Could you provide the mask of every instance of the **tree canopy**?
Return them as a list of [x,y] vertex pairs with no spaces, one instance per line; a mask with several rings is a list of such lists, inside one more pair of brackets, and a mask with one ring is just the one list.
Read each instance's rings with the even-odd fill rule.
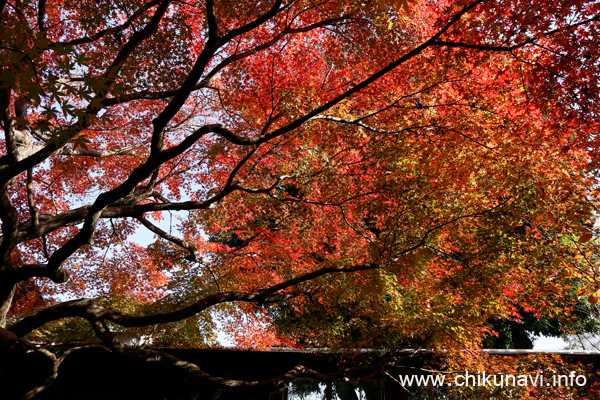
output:
[[[0,241],[0,325],[9,347],[18,342],[32,351],[46,351],[43,342],[83,340],[119,353],[127,352],[120,338],[136,335],[154,345],[195,347],[215,344],[217,331],[223,328],[238,346],[264,348],[271,346],[388,349],[411,348],[444,352],[447,365],[464,367],[482,362],[473,351],[494,340],[505,343],[508,332],[558,334],[597,328],[586,316],[594,312],[600,287],[595,220],[600,191],[597,180],[600,60],[600,3],[594,1],[387,0],[143,1],[0,0]],[[149,245],[138,241],[143,230],[155,236]],[[528,343],[514,333],[511,344]],[[49,354],[57,366],[63,356]],[[51,379],[28,396],[51,384]]]

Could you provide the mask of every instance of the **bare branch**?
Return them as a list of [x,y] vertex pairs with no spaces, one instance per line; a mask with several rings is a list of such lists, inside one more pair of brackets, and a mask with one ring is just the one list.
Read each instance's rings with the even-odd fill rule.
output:
[[196,261],[196,256],[195,252],[197,250],[195,246],[181,239],[169,234],[153,224],[141,215],[135,218],[142,223],[145,227],[159,236],[169,241],[174,243],[183,248],[187,250],[189,254],[185,258],[191,261]]
[[49,269],[47,264],[28,264],[30,265],[25,265],[18,268],[5,271],[2,272],[3,283],[15,284],[22,281],[35,277],[45,277],[50,279],[56,283],[63,283],[67,281],[70,275],[63,269],[52,271]]
[[109,329],[104,321],[99,319],[91,319],[90,317],[89,321],[97,337],[100,338],[104,345],[106,345],[110,349],[114,351],[119,353],[123,351],[123,345]]
[[64,148],[55,153],[59,155],[80,156],[86,156],[100,158],[111,157],[111,156],[131,154],[133,150],[143,147],[147,143],[143,142],[145,143],[140,143],[115,149],[105,150],[97,150],[85,149],[80,147],[75,149],[68,149]]
[[[158,211],[199,210],[211,208],[230,193],[234,191],[252,191],[252,189],[244,188],[238,185],[233,185],[228,188],[203,201],[170,202],[159,193],[150,191],[138,197],[136,196],[116,199],[114,203],[109,205],[101,211],[100,218],[110,218],[135,217],[148,212]],[[30,240],[44,235],[65,226],[71,226],[79,224],[85,221],[85,217],[89,214],[92,206],[85,206],[79,208],[67,211],[54,216],[42,215],[39,216],[40,224],[36,229],[33,229],[31,220],[25,222],[19,226],[18,233],[18,241],[21,242]],[[151,196],[157,198],[164,203],[157,203],[135,204]],[[257,193],[267,192],[270,189],[257,189]]]

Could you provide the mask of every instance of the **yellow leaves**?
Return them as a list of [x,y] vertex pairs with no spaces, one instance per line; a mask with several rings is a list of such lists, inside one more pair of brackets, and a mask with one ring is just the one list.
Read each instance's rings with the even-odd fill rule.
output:
[[588,295],[588,300],[590,304],[594,304],[598,303],[599,298],[600,294],[600,290],[597,291],[592,293]]

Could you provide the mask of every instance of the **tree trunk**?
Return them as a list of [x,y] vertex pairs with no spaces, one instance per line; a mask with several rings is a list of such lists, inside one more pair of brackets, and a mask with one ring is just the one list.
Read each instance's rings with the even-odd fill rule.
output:
[[6,328],[6,318],[11,306],[12,300],[15,293],[15,285],[6,286],[4,285],[0,285],[0,328]]

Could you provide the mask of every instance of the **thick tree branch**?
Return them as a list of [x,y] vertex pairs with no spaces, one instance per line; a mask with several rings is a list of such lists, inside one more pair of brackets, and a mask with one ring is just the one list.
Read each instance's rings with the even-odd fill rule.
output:
[[453,17],[448,23],[429,39],[378,71],[338,96],[307,113],[303,116],[288,124],[271,132],[255,137],[250,138],[241,136],[225,129],[220,130],[218,133],[233,144],[244,145],[254,145],[266,142],[272,139],[290,132],[298,128],[308,121],[321,114],[358,92],[364,89],[391,71],[422,53],[426,49],[434,45],[443,34],[447,31],[467,13],[485,0],[478,0],[466,6]]
[[97,223],[106,207],[113,203],[117,202],[125,197],[135,189],[137,185],[150,176],[159,166],[172,159],[180,155],[184,152],[203,136],[213,131],[218,126],[214,125],[207,125],[202,127],[192,134],[183,140],[180,144],[159,153],[151,154],[147,161],[133,170],[129,177],[120,185],[109,191],[103,193],[98,196],[96,200],[89,208],[85,217],[84,224],[78,233],[52,254],[48,262],[48,269],[51,274],[63,274],[60,270],[63,263],[73,254],[92,239]]
[[12,165],[16,164],[19,160],[19,153],[17,145],[17,140],[15,136],[15,126],[12,120],[12,115],[9,113],[5,119],[5,142],[7,154],[7,165]]
[[123,147],[115,149],[103,150],[95,150],[80,148],[72,149],[68,149],[64,148],[60,150],[55,154],[59,155],[80,156],[86,156],[100,158],[104,158],[119,155],[124,155],[131,154],[133,150],[143,147],[147,143],[140,143],[132,145]]
[[[31,348],[28,352],[35,352],[40,353],[49,358],[52,363],[52,368],[49,375],[46,378],[40,385],[27,392],[20,400],[30,400],[35,398],[39,394],[45,391],[53,384],[57,377],[59,368],[61,364],[65,359],[68,356],[73,353],[83,349],[96,348],[100,348],[108,351],[105,346],[95,345],[96,344],[75,347],[62,352],[58,358],[55,354],[44,348],[27,344],[27,346]],[[21,342],[25,342],[23,339]]]
[[[289,34],[308,32],[318,28],[344,21],[351,17],[350,14],[342,17],[324,20],[304,27],[292,28],[286,28],[270,40],[248,50],[234,54],[226,58],[209,71],[203,79],[193,86],[192,91],[196,91],[206,88],[210,88],[209,85],[212,79],[228,66],[234,62],[239,61],[271,47]],[[157,92],[144,91],[127,94],[113,98],[105,99],[102,104],[107,107],[128,102],[130,101],[144,99],[148,100],[157,99],[166,99],[174,96],[180,92],[181,88],[177,89]]]
[[209,39],[203,50],[197,59],[191,71],[188,75],[175,95],[159,115],[152,121],[153,127],[153,131],[151,143],[151,157],[156,156],[163,151],[164,138],[167,125],[181,108],[193,90],[194,85],[198,82],[203,73],[205,68],[213,57],[214,53],[218,47],[216,39]]
[[265,13],[249,23],[245,25],[230,31],[223,37],[222,41],[226,43],[236,37],[244,34],[254,29],[267,22],[276,15],[283,10],[281,6],[283,2],[282,0],[275,0],[272,7]]
[[[125,354],[130,354],[136,357],[163,363],[167,363],[178,368],[185,375],[200,382],[210,382],[225,388],[254,389],[269,387],[279,387],[298,378],[305,378],[325,382],[331,382],[342,378],[359,380],[371,377],[376,373],[391,367],[398,367],[400,362],[412,358],[412,354],[402,357],[388,356],[364,366],[342,367],[333,372],[321,372],[299,365],[277,376],[261,380],[251,381],[218,377],[205,372],[197,365],[174,356],[164,351],[145,349],[127,349]],[[414,354],[419,353],[415,350]]]
[[0,21],[1,21],[4,14],[5,8],[7,1],[8,0],[0,0]]
[[227,292],[211,294],[184,308],[170,312],[144,316],[131,316],[100,306],[92,300],[84,299],[70,301],[51,306],[27,317],[16,323],[9,329],[20,337],[52,321],[69,317],[80,317],[91,321],[106,320],[127,327],[139,327],[178,321],[188,318],[218,304],[233,302],[266,303],[275,303],[296,297],[306,291],[302,290],[284,291],[296,288],[301,284],[329,274],[355,272],[384,268],[395,263],[408,254],[426,245],[428,237],[434,232],[444,227],[463,219],[478,217],[502,207],[510,200],[508,199],[493,207],[472,213],[458,216],[438,225],[434,226],[423,232],[422,236],[411,245],[397,252],[391,257],[383,261],[350,265],[332,265],[318,269],[254,292]]
[[217,19],[216,19],[214,7],[214,0],[205,0],[206,18],[207,18],[208,32],[209,38],[217,39],[219,36]]
[[[244,188],[238,185],[233,185],[226,189],[203,201],[169,202],[163,196],[158,193],[150,192],[140,198],[134,196],[126,199],[119,199],[119,204],[112,204],[103,209],[99,218],[112,218],[135,217],[148,212],[157,211],[198,210],[207,209],[212,207],[230,193],[234,191],[252,191],[252,189]],[[72,226],[82,223],[91,210],[91,206],[86,206],[64,212],[54,216],[50,216],[40,215],[40,224],[37,228],[33,228],[31,220],[27,221],[19,226],[18,242],[22,242],[27,241],[44,235],[66,226]],[[134,204],[150,196],[160,198],[163,203]],[[255,189],[258,193],[267,191],[269,189]]]
[[117,311],[108,309],[88,299],[83,299],[64,302],[47,308],[23,319],[8,329],[20,337],[47,323],[59,319],[71,317],[80,317],[91,322],[104,320],[128,327],[146,326],[177,321],[190,317],[214,305],[228,302],[241,301],[259,303],[276,303],[296,297],[303,292],[297,291],[283,294],[227,292],[210,295],[195,303],[182,309],[169,313],[138,317],[125,315]]
[[[153,125],[153,132],[151,146],[151,154],[155,154],[162,151],[166,126],[181,108],[204,73],[205,69],[217,50],[238,36],[248,32],[266,22],[280,11],[282,0],[276,0],[270,10],[253,21],[241,27],[231,30],[228,34],[223,37],[216,36],[216,31],[212,32],[213,34],[209,36],[201,53],[198,57],[192,69],[186,77],[180,88],[162,112],[152,121]],[[206,4],[208,13],[212,12],[212,0],[208,0]]]
[[56,283],[62,283],[67,281],[69,276],[67,272],[63,270],[60,270],[56,272],[51,272],[46,264],[30,264],[6,271],[3,272],[0,276],[3,282],[14,284],[35,277],[43,277],[51,279]]
[[113,351],[119,353],[123,351],[123,345],[110,330],[104,321],[99,319],[88,319],[96,335],[103,343],[106,346]]
[[[159,6],[148,24],[141,30],[135,33],[131,37],[120,50],[113,61],[111,65],[105,72],[102,79],[104,89],[98,90],[96,94],[98,102],[91,102],[82,114],[78,121],[65,129],[57,136],[56,140],[49,141],[45,146],[35,153],[9,166],[0,167],[0,173],[2,173],[2,179],[0,179],[0,185],[18,175],[29,168],[31,168],[40,163],[63,148],[70,141],[78,136],[81,132],[92,124],[94,118],[101,110],[100,104],[107,94],[109,88],[117,77],[122,66],[142,41],[146,39],[157,30],[159,24],[167,10],[171,0],[162,0]],[[90,216],[90,222],[94,217]]]
[[46,349],[42,348],[35,348],[32,350],[28,350],[28,352],[36,352],[44,355],[50,360],[52,364],[52,368],[49,375],[46,378],[40,385],[32,389],[25,394],[20,400],[32,400],[35,396],[49,388],[56,379],[58,375],[58,370],[60,365],[68,353],[65,354],[58,359],[53,353]]
[[41,33],[46,31],[45,22],[44,24],[45,17],[47,0],[39,0],[38,3],[38,13],[37,17],[38,27]]
[[8,182],[0,185],[0,220],[2,223],[2,236],[0,244],[0,272],[10,265],[10,255],[14,247],[18,242],[18,213],[10,198],[7,186]]
[[113,61],[112,65],[108,68],[105,74],[105,77],[108,81],[107,86],[111,85],[117,77],[119,71],[125,62],[138,46],[142,42],[149,37],[157,30],[160,22],[168,10],[168,7],[172,0],[162,0],[159,4],[156,11],[151,19],[143,29],[134,33],[121,49]]

